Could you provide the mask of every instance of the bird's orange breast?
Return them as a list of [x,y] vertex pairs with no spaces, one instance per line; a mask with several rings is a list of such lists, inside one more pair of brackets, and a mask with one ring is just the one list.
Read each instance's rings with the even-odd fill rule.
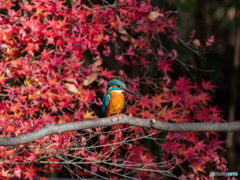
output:
[[106,109],[106,116],[114,114],[120,113],[122,109],[124,104],[125,98],[123,93],[119,93],[115,91],[111,91],[110,94],[111,97],[108,103],[108,105]]

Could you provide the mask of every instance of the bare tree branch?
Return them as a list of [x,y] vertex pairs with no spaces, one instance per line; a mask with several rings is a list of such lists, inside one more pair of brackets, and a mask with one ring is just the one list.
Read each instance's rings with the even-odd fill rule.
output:
[[163,131],[174,132],[233,132],[240,131],[240,122],[224,123],[169,123],[165,122],[157,121],[153,119],[146,119],[138,118],[126,115],[121,115],[119,121],[117,116],[113,116],[113,121],[111,121],[109,117],[102,118],[90,120],[80,121],[55,125],[51,124],[45,127],[30,133],[20,136],[8,138],[0,138],[0,146],[12,146],[16,145],[23,144],[36,140],[51,134],[58,134],[63,132],[81,130],[90,128],[94,128],[119,124],[123,123],[136,126],[146,127]]

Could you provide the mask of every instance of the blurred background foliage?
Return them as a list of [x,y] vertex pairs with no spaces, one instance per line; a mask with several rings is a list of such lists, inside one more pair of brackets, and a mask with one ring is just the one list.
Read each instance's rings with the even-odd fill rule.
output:
[[[179,42],[177,49],[179,55],[178,58],[182,61],[204,70],[214,70],[214,72],[207,72],[190,69],[195,78],[183,68],[177,68],[184,75],[200,83],[202,78],[206,81],[211,81],[214,85],[218,86],[212,94],[212,101],[211,105],[217,105],[219,109],[223,110],[223,118],[227,121],[235,121],[240,119],[240,98],[239,93],[240,89],[239,76],[240,50],[240,0],[234,0],[171,0],[163,1],[159,0],[154,0],[152,3],[159,6],[160,9],[175,11],[177,11],[177,20],[178,36],[183,40],[188,42],[190,31],[196,30],[195,38],[199,39],[201,44],[205,43],[207,38],[211,37],[213,34],[215,37],[215,42],[211,48],[202,57],[190,51]],[[240,154],[238,153],[240,149],[240,132],[235,133],[227,133],[222,134],[221,139],[226,141],[226,151],[221,154],[227,158],[228,164],[229,172],[240,172]],[[178,72],[175,69],[174,73]]]

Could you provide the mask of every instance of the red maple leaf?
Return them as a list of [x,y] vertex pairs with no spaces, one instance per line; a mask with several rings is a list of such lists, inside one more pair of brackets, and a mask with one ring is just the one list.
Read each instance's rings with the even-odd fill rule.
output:
[[48,113],[46,114],[44,110],[43,115],[41,115],[42,118],[45,123],[50,123],[54,122],[54,121],[56,117],[57,116],[51,116],[50,113]]
[[157,55],[157,57],[162,57],[166,56],[166,52],[165,54],[164,52],[161,48],[160,51],[158,48],[157,52],[158,50]]
[[126,113],[129,114],[133,114],[131,115],[135,116],[142,110],[136,106],[131,106],[128,108],[127,106]]
[[49,51],[45,51],[47,50],[44,48],[41,54],[41,56],[40,60],[46,59],[50,59],[48,58],[52,57],[52,53],[55,52],[53,50]]
[[206,105],[207,103],[207,101],[211,101],[211,100],[208,94],[203,92],[202,92],[196,97],[199,101],[204,102],[202,103]]
[[149,94],[146,95],[141,97],[141,99],[139,101],[139,105],[141,105],[143,110],[145,109],[146,106],[148,109],[151,109],[150,105],[152,102],[151,98],[150,100],[149,98]]
[[35,169],[34,169],[32,165],[30,168],[26,168],[24,172],[23,170],[23,174],[27,180],[28,177],[30,180],[33,180],[33,177],[36,176],[37,176]]
[[110,171],[114,173],[121,171],[123,169],[117,169],[117,167],[114,168],[110,170]]
[[162,108],[162,104],[168,102],[168,100],[165,100],[162,92],[162,94],[158,94],[156,92],[154,96],[151,95],[153,102],[152,100],[153,108],[154,109],[157,107],[155,106]]
[[154,158],[149,157],[151,158],[148,158],[149,154],[147,152],[144,156],[142,151],[140,154],[140,158],[143,162],[143,163],[148,165],[151,166],[151,164],[154,164],[153,159]]
[[211,81],[205,82],[202,78],[202,84],[201,84],[203,88],[203,89],[213,91],[215,91],[212,89],[218,87],[214,85],[211,85]]
[[35,153],[28,153],[31,155],[27,158],[26,159],[26,160],[31,161],[31,162],[37,160],[37,157]]
[[176,82],[174,88],[176,88],[177,91],[182,93],[182,94],[192,88],[194,88],[194,86],[190,85],[191,83],[190,84],[190,79],[184,77],[180,77]]
[[163,70],[166,75],[167,71],[169,71],[173,72],[173,70],[169,67],[173,64],[171,60],[170,62],[168,59],[168,61],[164,59],[165,60],[162,60],[156,64],[159,66],[158,71],[161,70]]
[[209,118],[211,114],[210,115],[209,109],[205,108],[195,113],[194,118],[200,121],[207,121]]
[[204,140],[200,141],[196,142],[196,143],[194,147],[195,151],[196,149],[199,154],[201,151],[205,151],[205,150],[207,146],[208,145],[204,144],[204,141],[206,140]]
[[193,158],[197,157],[197,153],[196,153],[194,148],[192,147],[188,147],[190,148],[185,149],[187,150],[181,151],[181,155],[182,154],[186,157],[191,159],[189,160],[195,159]]
[[133,131],[134,129],[134,132],[136,135],[140,133],[139,132],[143,135],[145,135],[145,133],[142,127],[136,126],[134,126],[130,128],[129,131]]
[[161,116],[165,117],[165,120],[168,121],[169,120],[174,121],[174,119],[176,116],[177,115],[173,113],[175,113],[175,109],[169,109]]
[[26,51],[34,51],[36,46],[36,44],[34,43],[27,43],[26,49],[25,47],[22,52],[22,53]]
[[224,151],[226,150],[224,149],[223,148],[220,144],[226,143],[224,142],[226,141],[222,141],[218,140],[218,136],[216,136],[216,137],[211,139],[211,141],[210,141],[208,146],[211,150],[215,150],[220,149]]
[[146,118],[146,119],[151,117],[152,115],[151,111],[147,110],[143,110],[138,114],[141,115],[142,118]]
[[61,85],[61,82],[58,82],[54,84],[54,88],[58,93],[58,94],[62,93],[66,93],[66,89],[65,91],[66,87],[67,86]]
[[103,76],[107,78],[108,79],[110,79],[110,77],[115,77],[112,73],[116,72],[114,71],[108,71],[106,67],[105,70],[104,69],[101,73],[101,76]]
[[168,157],[170,152],[172,153],[177,152],[179,152],[179,146],[180,144],[175,142],[169,141],[168,141],[163,144],[159,144],[162,146],[162,150],[165,150],[167,154]]
[[184,99],[182,94],[178,94],[173,96],[172,96],[168,99],[173,103],[173,107],[174,107],[178,104],[183,107],[184,106],[183,101],[184,103]]

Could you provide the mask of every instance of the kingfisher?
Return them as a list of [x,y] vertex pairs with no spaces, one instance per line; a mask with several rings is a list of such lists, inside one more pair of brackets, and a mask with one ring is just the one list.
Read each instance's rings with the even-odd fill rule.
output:
[[112,118],[111,115],[113,115],[117,114],[119,120],[119,114],[121,111],[123,107],[125,100],[124,92],[127,92],[132,94],[138,97],[138,95],[126,88],[126,86],[122,81],[115,79],[114,79],[110,81],[109,82],[107,86],[107,92],[104,94],[103,99],[102,111],[106,116],[110,117],[110,118],[112,122]]

